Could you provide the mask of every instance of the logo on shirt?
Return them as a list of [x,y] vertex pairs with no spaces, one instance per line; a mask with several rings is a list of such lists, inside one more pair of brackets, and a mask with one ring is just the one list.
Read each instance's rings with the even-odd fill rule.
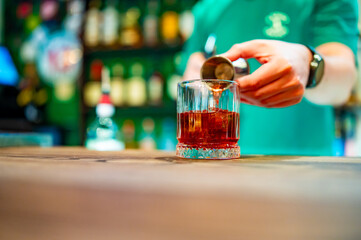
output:
[[270,26],[268,26],[264,28],[264,34],[270,37],[275,38],[281,38],[285,36],[289,33],[289,30],[287,26],[284,26],[290,22],[290,19],[288,15],[282,12],[273,12],[268,15],[265,18],[266,24]]

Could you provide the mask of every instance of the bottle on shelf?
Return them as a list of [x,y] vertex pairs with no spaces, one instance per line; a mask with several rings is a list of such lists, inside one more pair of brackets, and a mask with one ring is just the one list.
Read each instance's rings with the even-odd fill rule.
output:
[[54,19],[58,13],[59,7],[59,5],[58,1],[53,0],[50,0],[46,1],[42,1],[40,7],[40,15],[43,21],[49,21]]
[[117,138],[118,127],[111,117],[114,115],[114,107],[111,103],[109,96],[105,94],[103,94],[101,99],[99,103],[96,108],[96,114],[97,116],[93,123],[88,127],[87,132],[86,147],[89,149],[101,151],[109,151],[124,150],[124,143]]
[[135,7],[130,7],[126,12],[123,18],[123,25],[121,29],[120,38],[120,44],[124,47],[138,48],[142,47],[143,43],[141,28],[139,24],[140,12],[139,8]]
[[357,151],[356,154],[357,156],[361,156],[361,111],[359,110],[357,111],[356,112],[356,127],[355,131],[356,139],[356,147]]
[[125,146],[123,142],[118,139],[118,127],[112,118],[115,112],[115,109],[111,102],[109,95],[110,91],[110,87],[109,70],[103,67],[102,76],[102,96],[96,108],[96,113],[97,117],[89,127],[87,131],[87,137],[85,146],[89,149],[101,151],[110,151],[123,150]]
[[159,140],[158,147],[160,150],[173,151],[176,149],[177,142],[176,135],[176,120],[172,118],[168,117],[168,118],[163,119],[162,123],[161,134]]
[[159,41],[158,34],[158,0],[149,0],[147,3],[147,12],[145,17],[144,18],[143,28],[145,44],[150,47],[154,47],[154,46],[158,45]]
[[138,62],[135,62],[131,67],[131,77],[128,79],[126,87],[127,91],[126,90],[126,94],[127,105],[135,107],[144,106],[146,102],[146,82],[143,76],[143,72],[144,72],[142,64]]
[[18,106],[24,108],[24,113],[25,117],[29,122],[37,124],[43,123],[45,119],[44,117],[45,113],[45,109],[44,108],[46,103],[48,99],[48,95],[46,90],[41,86],[38,74],[34,63],[26,63],[24,67],[24,77],[20,85],[20,91],[17,97],[17,102]]
[[103,96],[104,94],[108,96],[110,95],[111,88],[110,79],[110,73],[108,68],[104,66],[101,72],[101,89]]
[[[355,91],[355,93],[357,101],[357,105],[360,106],[361,106],[361,81],[358,77],[358,81],[356,81],[356,83],[354,87]],[[361,76],[361,67],[359,63],[357,69],[358,73],[358,76]],[[358,52],[361,52],[361,44],[360,46],[361,41],[359,37]],[[361,54],[358,54],[357,59],[358,57],[358,61],[360,64],[361,60]],[[359,26],[361,27],[361,22],[360,20]]]
[[106,2],[106,6],[103,11],[103,15],[102,36],[102,43],[107,47],[115,46],[117,44],[119,29],[119,15],[117,10],[116,9],[116,4],[114,0],[109,0]]
[[335,137],[333,143],[333,155],[336,156],[344,156],[345,150],[345,140],[342,122],[342,116],[341,111],[335,111]]
[[176,74],[173,74],[168,78],[167,83],[167,91],[169,98],[175,101],[177,97],[177,86],[180,81],[181,81],[182,77],[180,75]]
[[84,104],[89,107],[95,107],[99,101],[101,97],[101,92],[100,83],[95,81],[89,81],[85,84],[84,89]]
[[180,13],[179,20],[179,29],[181,37],[183,42],[187,40],[193,32],[194,24],[194,18],[193,14],[191,10],[194,3],[193,2],[188,0],[189,1],[181,1],[182,7],[182,12]]
[[98,46],[100,42],[100,38],[101,18],[101,14],[99,10],[99,9],[101,2],[98,0],[92,0],[89,4],[89,9],[87,12],[85,21],[84,34],[84,44],[88,47],[92,48]]
[[29,16],[33,11],[33,3],[29,2],[20,2],[17,6],[16,11],[16,15],[17,19],[21,19],[22,20]]
[[164,82],[162,76],[159,72],[154,72],[151,76],[148,81],[148,90],[149,104],[153,106],[158,106],[162,104],[163,100],[163,90]]
[[138,147],[138,145],[135,139],[135,128],[134,121],[130,119],[126,119],[123,124],[122,131],[124,137],[125,147],[127,149],[134,149]]
[[153,119],[148,117],[149,118],[144,118],[142,122],[142,132],[140,136],[139,147],[144,150],[151,150],[156,149],[155,134],[154,135],[155,124]]
[[91,63],[90,70],[90,78],[91,80],[100,82],[101,80],[103,68],[103,62],[100,60],[95,60]]
[[67,5],[67,15],[64,20],[64,26],[66,30],[74,33],[79,36],[82,27],[83,17],[84,17],[85,5],[85,1],[83,0],[72,0],[74,1],[69,1]]
[[179,28],[179,17],[178,13],[179,9],[177,7],[177,0],[165,0],[164,3],[164,9],[163,13],[161,17],[161,34],[163,41],[166,45],[172,46],[176,46],[180,43]]
[[39,14],[40,4],[39,2],[34,2],[32,14],[28,15],[25,20],[25,31],[27,35],[32,33],[33,30],[41,24],[42,20]]
[[353,157],[357,155],[356,142],[356,116],[352,113],[350,112],[346,112],[344,115],[344,120],[345,140],[345,156]]
[[176,66],[180,64],[180,55],[178,54],[173,57],[173,61],[169,61],[165,63],[167,68],[170,69],[171,73],[167,79],[167,85],[166,83],[167,92],[168,96],[170,99],[175,101],[177,97],[177,87],[178,83],[182,80],[182,76],[181,76],[176,72],[175,67]]
[[95,107],[99,101],[101,97],[102,93],[101,88],[101,83],[100,83],[102,75],[103,63],[101,60],[95,60],[91,63],[90,68],[89,81],[85,83],[84,88],[84,102],[86,106],[91,107]]
[[116,63],[112,68],[112,74],[113,76],[111,82],[111,89],[110,96],[112,101],[115,106],[119,107],[123,105],[124,105],[124,94],[125,84],[123,76],[124,76],[124,68],[122,64],[118,63]]

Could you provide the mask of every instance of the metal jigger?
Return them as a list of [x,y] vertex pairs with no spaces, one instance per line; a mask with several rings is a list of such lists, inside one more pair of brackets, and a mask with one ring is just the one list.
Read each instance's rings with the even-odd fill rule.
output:
[[214,56],[207,59],[202,66],[201,71],[201,77],[204,79],[213,79],[232,80],[236,79],[242,76],[248,75],[250,72],[249,64],[245,59],[241,58],[233,62],[228,59],[224,57],[218,56]]
[[[201,75],[202,79],[212,79],[229,80],[233,80],[238,78],[242,76],[248,75],[250,72],[249,64],[245,59],[241,58],[233,62],[228,59],[224,57],[218,56],[214,56],[207,59],[202,66],[201,71]],[[212,86],[209,86],[215,91],[222,91],[229,87],[229,84],[223,82],[223,84],[218,84],[212,83]]]

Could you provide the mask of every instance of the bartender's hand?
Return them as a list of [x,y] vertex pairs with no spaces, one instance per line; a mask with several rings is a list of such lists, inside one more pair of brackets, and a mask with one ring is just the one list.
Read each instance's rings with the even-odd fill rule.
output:
[[183,76],[183,80],[188,80],[199,79],[201,78],[200,74],[201,72],[201,68],[206,59],[202,53],[200,52],[194,52],[190,57],[187,63],[187,66]]
[[309,73],[309,66],[312,59],[312,55],[308,48],[300,44],[296,44],[273,40],[254,40],[243,43],[236,44],[228,51],[221,55],[233,61],[242,58],[248,59],[253,57],[263,65],[251,74],[235,80],[241,85],[242,101],[251,104],[263,107],[272,107],[277,108],[290,106],[298,103],[302,100],[307,82]]

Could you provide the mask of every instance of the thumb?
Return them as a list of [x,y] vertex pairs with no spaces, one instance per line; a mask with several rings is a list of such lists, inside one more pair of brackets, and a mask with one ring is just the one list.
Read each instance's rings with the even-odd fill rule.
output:
[[244,43],[235,44],[226,52],[219,55],[227,58],[231,61],[234,61],[240,58],[248,59],[249,58],[254,58],[258,59],[264,57],[264,49],[265,45],[264,41],[260,40],[251,40],[253,41],[242,42]]

